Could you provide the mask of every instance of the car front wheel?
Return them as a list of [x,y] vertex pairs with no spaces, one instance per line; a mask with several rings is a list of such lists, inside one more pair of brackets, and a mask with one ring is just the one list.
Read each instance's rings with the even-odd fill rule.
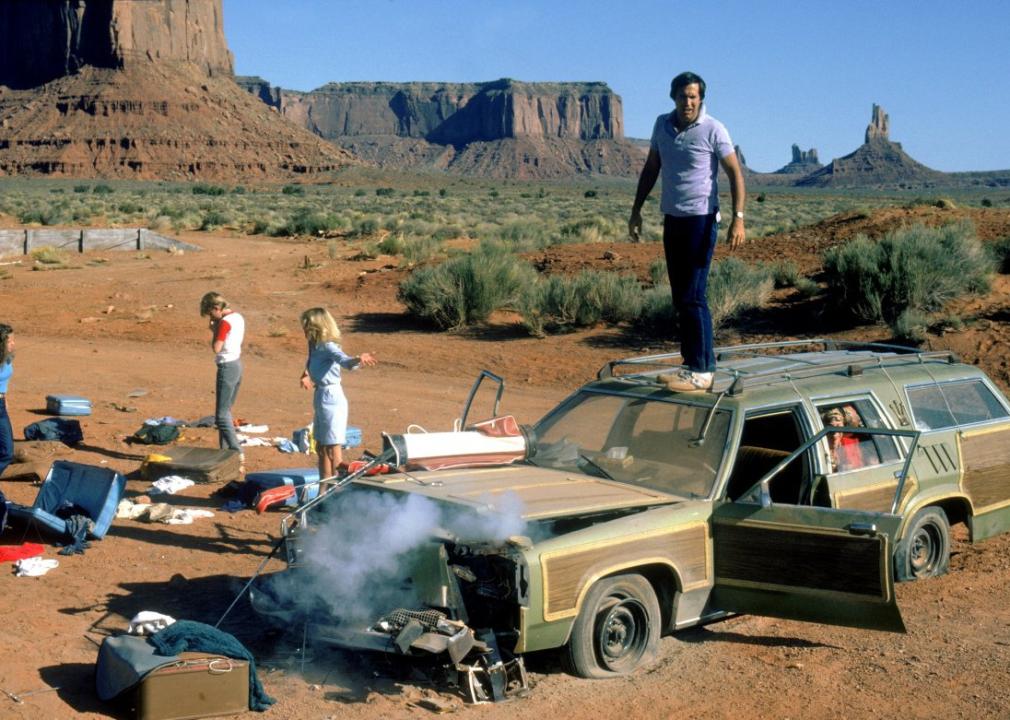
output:
[[949,566],[950,543],[949,523],[943,509],[936,507],[927,507],[918,511],[909,522],[904,538],[898,543],[895,556],[897,579],[901,581],[922,579],[946,574]]
[[573,627],[565,658],[568,669],[576,675],[587,678],[604,678],[625,675],[652,661],[657,653],[660,634],[661,614],[655,591],[645,578],[636,574],[624,574],[601,579],[589,591]]

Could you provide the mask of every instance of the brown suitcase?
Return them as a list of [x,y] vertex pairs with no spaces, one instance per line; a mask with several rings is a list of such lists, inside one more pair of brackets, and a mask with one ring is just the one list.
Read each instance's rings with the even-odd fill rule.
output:
[[228,449],[219,449],[185,446],[178,446],[169,448],[158,448],[154,454],[166,456],[169,460],[145,461],[141,469],[142,475],[146,480],[153,481],[168,475],[177,475],[191,479],[199,483],[226,483],[240,478],[241,458],[239,451]]
[[214,716],[244,713],[249,709],[249,667],[246,661],[193,652],[180,653],[180,662],[155,669],[146,675],[137,688],[135,702],[136,720],[189,720]]

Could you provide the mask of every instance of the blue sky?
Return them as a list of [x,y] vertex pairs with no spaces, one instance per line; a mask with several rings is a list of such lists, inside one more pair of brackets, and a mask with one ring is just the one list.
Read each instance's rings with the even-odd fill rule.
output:
[[934,0],[811,0],[791,3],[766,1],[582,0],[224,0],[226,32],[239,74],[259,75],[282,87],[307,91],[331,81],[486,81],[506,77],[528,81],[604,81],[622,97],[626,136],[648,138],[655,116],[670,109],[669,81],[678,71],[690,69],[706,78],[708,111],[725,123],[753,169],[770,172],[789,162],[793,142],[805,149],[815,146],[822,162],[847,154],[860,145],[875,102],[890,115],[891,137],[918,161],[942,171],[1010,169],[1010,3],[992,0],[958,3]]

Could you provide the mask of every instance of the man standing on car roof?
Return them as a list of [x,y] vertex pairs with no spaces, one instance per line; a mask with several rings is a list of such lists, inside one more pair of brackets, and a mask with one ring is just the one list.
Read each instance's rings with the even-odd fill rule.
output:
[[704,104],[706,85],[702,77],[685,71],[672,80],[670,94],[675,103],[675,111],[657,117],[652,134],[649,153],[641,173],[629,222],[629,234],[632,241],[639,242],[642,228],[641,208],[662,171],[661,210],[664,214],[664,249],[674,305],[678,315],[683,363],[680,371],[659,376],[659,380],[675,391],[707,390],[713,382],[715,363],[712,323],[706,296],[708,274],[717,237],[720,217],[717,178],[720,163],[729,177],[733,208],[728,234],[731,249],[737,249],[745,240],[744,216],[745,190],[743,175],[728,131],[719,121],[707,114]]

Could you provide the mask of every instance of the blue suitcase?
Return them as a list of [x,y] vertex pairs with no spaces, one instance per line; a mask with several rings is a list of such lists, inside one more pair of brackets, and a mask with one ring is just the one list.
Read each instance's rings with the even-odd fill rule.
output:
[[57,514],[67,506],[76,506],[78,511],[83,511],[94,523],[89,535],[97,540],[104,537],[115,517],[116,509],[125,489],[126,477],[110,468],[88,465],[69,461],[57,460],[52,466],[32,507],[9,504],[10,517],[35,523],[39,527],[60,535],[67,532],[67,521]]
[[245,504],[252,506],[256,504],[256,499],[259,494],[266,490],[286,485],[301,489],[296,491],[295,495],[285,501],[285,505],[293,507],[312,499],[319,494],[319,484],[312,484],[302,488],[307,483],[316,483],[319,479],[319,473],[317,468],[288,468],[250,473],[246,475],[245,484],[240,493],[240,497]]
[[86,416],[91,414],[92,408],[90,400],[81,396],[67,395],[58,395],[55,394],[46,396],[46,408],[48,413],[52,414],[68,416]]

